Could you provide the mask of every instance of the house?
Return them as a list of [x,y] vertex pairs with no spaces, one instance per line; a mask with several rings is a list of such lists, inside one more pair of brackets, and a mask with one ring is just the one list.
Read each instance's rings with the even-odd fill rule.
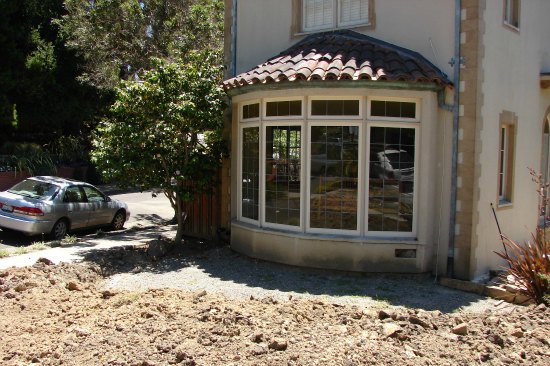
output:
[[494,252],[502,248],[493,208],[504,233],[517,240],[527,239],[538,223],[538,197],[527,167],[539,170],[549,177],[550,119],[550,0],[226,0],[226,77],[223,85],[231,99],[231,114],[227,123],[227,135],[231,143],[231,158],[225,169],[226,212],[224,217],[231,229],[231,247],[249,256],[293,265],[367,272],[431,272],[468,280],[503,266]]

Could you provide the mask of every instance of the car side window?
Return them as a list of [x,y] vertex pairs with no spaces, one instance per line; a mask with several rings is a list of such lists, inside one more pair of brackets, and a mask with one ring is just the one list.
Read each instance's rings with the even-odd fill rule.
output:
[[105,201],[105,197],[101,192],[96,189],[92,187],[86,186],[82,187],[86,196],[88,202],[103,202]]
[[78,186],[72,186],[67,188],[65,192],[63,201],[67,203],[73,203],[84,202],[84,198],[82,193]]

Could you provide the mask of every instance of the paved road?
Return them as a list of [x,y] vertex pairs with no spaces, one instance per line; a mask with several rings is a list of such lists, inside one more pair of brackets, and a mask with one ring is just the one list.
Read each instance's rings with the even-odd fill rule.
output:
[[[146,226],[161,223],[172,218],[174,213],[168,199],[162,193],[157,195],[157,197],[153,197],[151,192],[134,192],[130,193],[122,193],[110,195],[113,198],[118,199],[127,203],[131,214],[130,218],[124,227],[141,226]],[[45,240],[40,236],[29,237],[19,233],[0,231],[0,249],[9,249],[14,247],[25,246],[35,242]],[[76,236],[84,236],[97,231],[93,229],[78,232]]]

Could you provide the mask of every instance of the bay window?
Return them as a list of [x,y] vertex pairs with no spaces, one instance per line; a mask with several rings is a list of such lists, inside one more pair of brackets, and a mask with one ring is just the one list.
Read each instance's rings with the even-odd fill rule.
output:
[[[417,100],[373,100],[362,97],[329,99],[311,97],[298,100],[263,100],[263,116],[249,123],[244,116],[257,116],[256,106],[241,104],[239,179],[240,211],[238,219],[259,226],[306,233],[404,237],[414,237],[416,222],[415,217],[417,157],[420,117]],[[364,117],[361,110],[373,111]]]

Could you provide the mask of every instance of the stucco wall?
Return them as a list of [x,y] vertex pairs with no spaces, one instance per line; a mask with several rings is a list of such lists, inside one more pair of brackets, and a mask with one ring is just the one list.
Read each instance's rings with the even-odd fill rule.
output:
[[[359,28],[353,29],[368,35],[420,53],[448,75],[452,75],[452,68],[448,63],[453,55],[454,39],[454,0],[416,0],[412,1],[394,0],[374,0],[374,11],[376,19],[374,28]],[[304,36],[297,36],[292,32],[293,6],[293,0],[238,0],[237,51],[237,74],[248,70],[289,47],[300,40]]]
[[490,208],[490,204],[497,206],[497,177],[499,153],[499,117],[505,110],[517,115],[514,184],[512,205],[496,211],[502,230],[507,236],[519,240],[529,239],[529,230],[534,230],[537,220],[537,197],[534,184],[531,180],[527,168],[540,169],[540,160],[544,114],[550,104],[549,93],[542,90],[539,84],[540,73],[549,67],[548,51],[550,47],[548,40],[550,33],[550,23],[547,18],[550,13],[550,2],[544,0],[522,1],[519,31],[514,30],[502,24],[502,1],[486,1],[483,19],[482,45],[483,49],[481,99],[479,134],[480,146],[476,146],[477,162],[480,168],[479,180],[476,187],[479,191],[479,198],[475,204],[478,217],[477,225],[472,240],[472,276],[477,276],[491,269],[499,269],[502,264],[493,252],[502,248],[494,218]]

